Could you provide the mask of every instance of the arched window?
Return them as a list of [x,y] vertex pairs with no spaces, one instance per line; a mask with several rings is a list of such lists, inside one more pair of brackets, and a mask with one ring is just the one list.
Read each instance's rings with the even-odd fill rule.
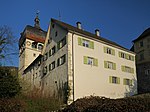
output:
[[37,42],[32,42],[32,48],[37,48]]
[[39,50],[42,50],[43,49],[43,45],[41,44],[39,44],[38,47]]

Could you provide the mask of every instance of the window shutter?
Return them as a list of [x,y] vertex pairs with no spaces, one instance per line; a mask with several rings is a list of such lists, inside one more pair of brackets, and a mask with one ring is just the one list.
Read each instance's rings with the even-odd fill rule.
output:
[[134,61],[134,56],[131,56],[131,60]]
[[84,56],[84,64],[87,64],[88,57],[86,56]]
[[119,50],[119,57],[121,57],[121,52]]
[[120,79],[121,78],[117,77],[117,84],[120,84]]
[[113,69],[116,70],[116,63],[113,63]]
[[104,68],[107,68],[107,61],[104,61]]
[[122,71],[125,72],[125,66],[121,66]]
[[107,47],[104,47],[104,53],[107,53]]
[[82,40],[79,36],[78,38],[78,45],[81,45],[82,47]]
[[132,86],[132,84],[133,80],[130,80],[130,86]]
[[115,51],[116,50],[112,49],[112,55],[115,55]]
[[131,68],[131,73],[135,74],[134,73],[134,68]]
[[109,83],[112,83],[112,76],[109,76]]
[[90,42],[89,45],[90,43],[90,48],[94,49],[94,42],[90,41]]
[[127,54],[125,54],[125,58],[128,59],[129,59],[129,55]]
[[98,59],[94,59],[94,66],[98,66]]
[[124,77],[123,81],[123,85],[126,85],[126,79]]

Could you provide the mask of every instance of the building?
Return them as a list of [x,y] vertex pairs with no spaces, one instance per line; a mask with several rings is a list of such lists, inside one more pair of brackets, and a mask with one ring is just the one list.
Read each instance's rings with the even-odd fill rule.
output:
[[132,51],[134,51],[136,54],[136,59],[137,73],[138,89],[138,93],[145,93],[150,92],[150,28],[149,28],[145,30],[137,39],[133,40],[134,46],[133,44]]
[[[24,70],[22,76],[26,80],[31,84],[33,88],[37,88],[43,96],[53,96],[57,98],[62,99],[66,102],[69,103],[77,99],[85,96],[94,95],[102,96],[112,98],[120,98],[136,94],[137,90],[136,65],[135,67],[135,53],[121,46],[114,42],[108,40],[100,36],[99,30],[95,30],[95,35],[82,29],[81,23],[77,21],[77,27],[72,26],[63,22],[51,18],[51,22],[49,26],[42,51],[40,55],[36,58],[32,59],[32,63],[27,66]],[[21,49],[23,44],[19,44]],[[26,41],[24,41],[26,46]]]

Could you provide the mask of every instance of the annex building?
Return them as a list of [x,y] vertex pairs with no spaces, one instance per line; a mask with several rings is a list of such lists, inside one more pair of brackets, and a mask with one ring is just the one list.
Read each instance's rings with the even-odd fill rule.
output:
[[101,37],[99,30],[95,30],[95,35],[82,29],[81,23],[77,21],[77,27],[76,27],[52,18],[47,32],[43,31],[40,26],[38,15],[35,19],[35,25],[33,26],[27,25],[20,37],[19,46],[20,53],[19,58],[20,63],[19,66],[19,73],[21,77],[31,85],[31,90],[35,90],[39,93],[44,96],[52,96],[63,100],[64,102],[69,103],[81,97],[93,95],[98,96],[102,96],[112,98],[120,98],[133,95],[137,93],[137,82],[135,60],[135,53],[121,46],[116,43]]

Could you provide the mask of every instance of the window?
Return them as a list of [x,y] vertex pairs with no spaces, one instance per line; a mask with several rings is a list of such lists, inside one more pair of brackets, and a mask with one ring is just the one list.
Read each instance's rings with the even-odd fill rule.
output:
[[84,40],[83,38],[82,45],[85,47],[89,47],[89,41],[88,40]]
[[115,63],[108,61],[104,61],[104,68],[113,69],[111,70],[116,70],[116,63]]
[[109,83],[120,84],[120,78],[118,77],[113,76],[109,76]]
[[55,45],[50,51],[51,55],[50,53],[50,56],[56,53],[54,52],[56,51],[55,48]]
[[121,51],[121,58],[125,58],[125,53],[122,53]]
[[140,55],[140,60],[139,58],[140,61],[144,60],[144,54],[143,51]]
[[143,47],[143,42],[142,40],[139,44],[140,47]]
[[111,54],[111,55],[115,55],[115,50],[111,48],[107,47],[104,47],[104,53]]
[[132,80],[124,78],[123,80],[123,84],[126,85],[132,86]]
[[45,66],[43,70],[43,74],[46,75],[47,73],[47,66]]
[[33,53],[33,57],[36,57],[36,55],[37,54]]
[[129,60],[134,61],[134,56],[130,55],[126,53],[122,52],[119,51],[119,57],[122,58]]
[[94,42],[84,39],[78,37],[78,45],[83,46],[89,48],[94,49]]
[[93,60],[95,59],[88,57],[88,63],[86,64],[90,65],[93,65]]
[[64,46],[66,45],[66,38],[65,36],[62,40],[57,43],[57,46],[58,50]]
[[84,64],[96,66],[98,66],[98,59],[91,57],[85,56],[83,57],[84,63]]
[[55,61],[54,61],[50,64],[49,65],[49,71],[53,70],[54,68],[55,70]]
[[41,44],[39,44],[38,47],[39,50],[42,50],[43,49],[43,45]]
[[57,66],[63,65],[66,61],[66,55],[63,55],[63,56],[57,59]]
[[58,34],[56,30],[55,35],[56,38]]
[[66,55],[63,55],[60,59],[60,65],[64,64],[66,61]]
[[37,48],[37,42],[32,42],[32,48]]
[[145,70],[145,74],[148,75],[150,75],[150,69],[146,69],[148,70]]
[[57,61],[57,68],[60,64],[60,58],[58,58]]
[[45,53],[44,57],[44,61],[48,59],[48,53]]
[[123,72],[134,73],[134,68],[133,68],[126,66],[121,66],[121,68]]

